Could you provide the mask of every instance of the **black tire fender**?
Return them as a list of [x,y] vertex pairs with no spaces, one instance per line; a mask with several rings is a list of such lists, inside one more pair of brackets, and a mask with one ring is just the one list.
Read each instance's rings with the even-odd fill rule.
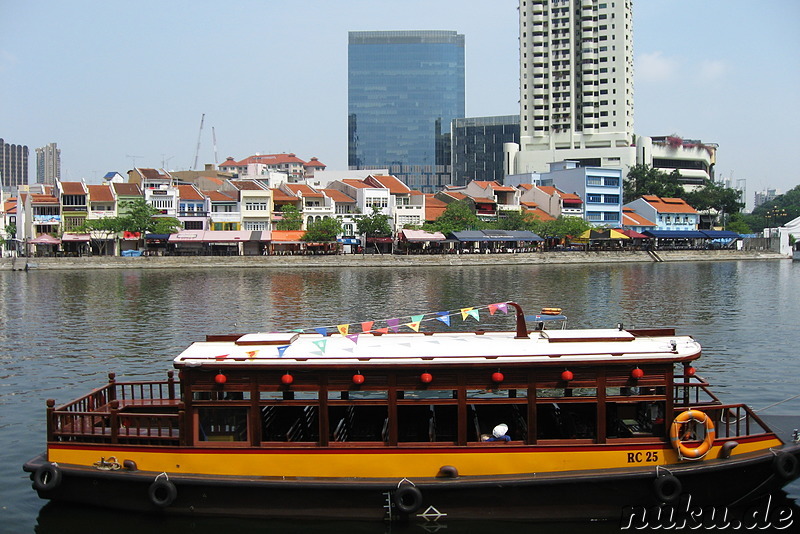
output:
[[49,462],[38,467],[34,472],[32,476],[33,484],[33,488],[39,491],[51,491],[55,489],[61,484],[62,478],[62,470],[55,464]]
[[422,505],[422,493],[416,486],[410,485],[403,485],[396,490],[393,495],[393,501],[396,507],[401,513],[408,514],[414,513],[420,509]]
[[654,480],[653,487],[656,497],[660,502],[669,504],[676,501],[680,496],[682,492],[682,485],[679,479],[672,475],[666,475],[662,476],[659,476]]
[[786,452],[780,452],[775,455],[773,462],[773,466],[776,474],[781,478],[788,481],[797,477],[798,475],[798,459],[793,455]]
[[148,496],[151,502],[158,508],[164,508],[169,506],[174,502],[177,497],[177,488],[171,481],[161,478],[163,479],[157,479],[148,487]]

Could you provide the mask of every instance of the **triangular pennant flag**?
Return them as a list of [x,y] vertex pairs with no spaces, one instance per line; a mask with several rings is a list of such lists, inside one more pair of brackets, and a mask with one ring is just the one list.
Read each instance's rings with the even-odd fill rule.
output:
[[278,356],[279,358],[283,357],[283,356],[285,352],[290,346],[291,345],[285,345],[283,346],[278,346],[277,348],[278,352]]
[[399,329],[399,319],[389,319],[386,321],[388,326],[392,331],[396,333]]
[[313,342],[324,354],[325,351],[327,342],[327,338],[322,340],[318,340]]
[[215,356],[215,360],[220,361],[224,360],[225,359],[230,355],[228,354],[225,354],[221,355]]
[[385,327],[383,328],[382,328],[374,330],[375,333],[384,334],[388,334],[389,330],[389,329]]
[[319,328],[315,328],[314,330],[324,337],[325,336],[327,336],[327,328],[323,327]]
[[341,324],[337,326],[337,328],[340,334],[346,337],[349,331],[349,324]]
[[293,329],[292,332],[303,333],[304,331],[304,329],[300,328],[295,328],[297,329]]
[[497,303],[496,305],[497,307],[502,313],[507,314],[508,312],[508,310],[507,303]]
[[470,317],[471,313],[470,312],[474,309],[470,307],[471,308],[462,308],[460,311],[462,316],[462,320],[466,320],[469,315]]
[[362,332],[370,332],[374,324],[374,321],[365,321],[367,322],[362,322],[361,325]]
[[468,315],[472,316],[476,321],[480,321],[479,312],[479,310],[475,309],[473,309],[468,312]]
[[257,354],[258,350],[253,350],[255,351],[247,351],[246,354],[247,355],[249,359],[254,359],[256,354]]
[[488,307],[490,314],[490,315],[494,315],[497,310],[498,309],[497,304],[489,304]]
[[437,315],[436,319],[444,323],[449,326],[450,326],[450,316],[448,312],[446,311],[442,311],[444,312],[438,312]]
[[420,323],[420,321],[416,321],[416,322],[406,323],[403,325],[417,332],[419,331]]
[[358,342],[359,334],[357,333],[353,333],[355,334],[350,334],[346,335],[347,338],[353,342],[357,344]]

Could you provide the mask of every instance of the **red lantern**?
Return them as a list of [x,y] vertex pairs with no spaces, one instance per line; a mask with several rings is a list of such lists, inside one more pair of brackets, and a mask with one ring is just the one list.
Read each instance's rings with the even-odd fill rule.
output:
[[504,376],[501,372],[497,371],[491,375],[491,379],[493,382],[498,384],[503,382],[504,380]]
[[353,375],[352,380],[353,384],[360,385],[364,383],[365,379],[365,378],[362,374],[358,373]]
[[281,378],[281,383],[285,385],[290,385],[292,384],[294,379],[292,375],[288,373],[285,373]]
[[216,383],[221,385],[226,383],[227,382],[227,378],[224,374],[220,372],[215,377],[215,381]]
[[638,380],[644,376],[644,371],[637,367],[637,368],[633,369],[631,373],[631,377]]
[[433,378],[433,377],[430,373],[426,372],[425,372],[420,375],[420,379],[422,383],[428,384],[432,382]]
[[690,376],[694,376],[696,373],[696,369],[692,366],[690,366],[686,368],[686,375]]
[[561,379],[564,381],[568,382],[574,379],[574,373],[568,370],[564,370],[561,374]]

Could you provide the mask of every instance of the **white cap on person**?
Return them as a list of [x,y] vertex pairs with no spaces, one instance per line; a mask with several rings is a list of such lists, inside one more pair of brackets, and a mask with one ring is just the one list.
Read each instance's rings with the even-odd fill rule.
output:
[[504,437],[507,432],[509,427],[505,424],[498,424],[493,430],[493,435],[495,438],[499,438]]

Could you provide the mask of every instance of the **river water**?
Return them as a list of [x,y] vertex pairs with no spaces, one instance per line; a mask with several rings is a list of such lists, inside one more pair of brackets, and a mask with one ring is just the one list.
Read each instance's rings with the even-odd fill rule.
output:
[[[562,307],[572,327],[612,327],[621,322],[627,327],[675,326],[680,334],[691,334],[704,345],[704,356],[696,365],[724,402],[746,402],[758,410],[800,393],[800,353],[797,342],[800,314],[800,262],[773,260],[620,264],[386,268],[197,269],[187,270],[107,270],[0,272],[0,533],[113,532],[222,532],[234,530],[251,532],[426,532],[425,525],[406,526],[251,522],[239,520],[198,520],[132,516],[76,507],[48,505],[37,497],[20,466],[45,448],[45,400],[52,397],[60,404],[106,382],[108,372],[116,372],[119,380],[163,379],[174,355],[206,334],[309,328],[398,317],[517,300],[530,315],[543,307]],[[450,328],[513,327],[513,317],[483,313],[479,319],[454,317]],[[800,398],[758,412],[764,415],[800,415]],[[494,525],[449,526],[448,532],[475,532],[498,528]],[[800,483],[787,487],[788,499],[800,499]],[[618,531],[618,525],[594,525],[592,531]],[[559,531],[560,525],[537,525],[537,532]]]

